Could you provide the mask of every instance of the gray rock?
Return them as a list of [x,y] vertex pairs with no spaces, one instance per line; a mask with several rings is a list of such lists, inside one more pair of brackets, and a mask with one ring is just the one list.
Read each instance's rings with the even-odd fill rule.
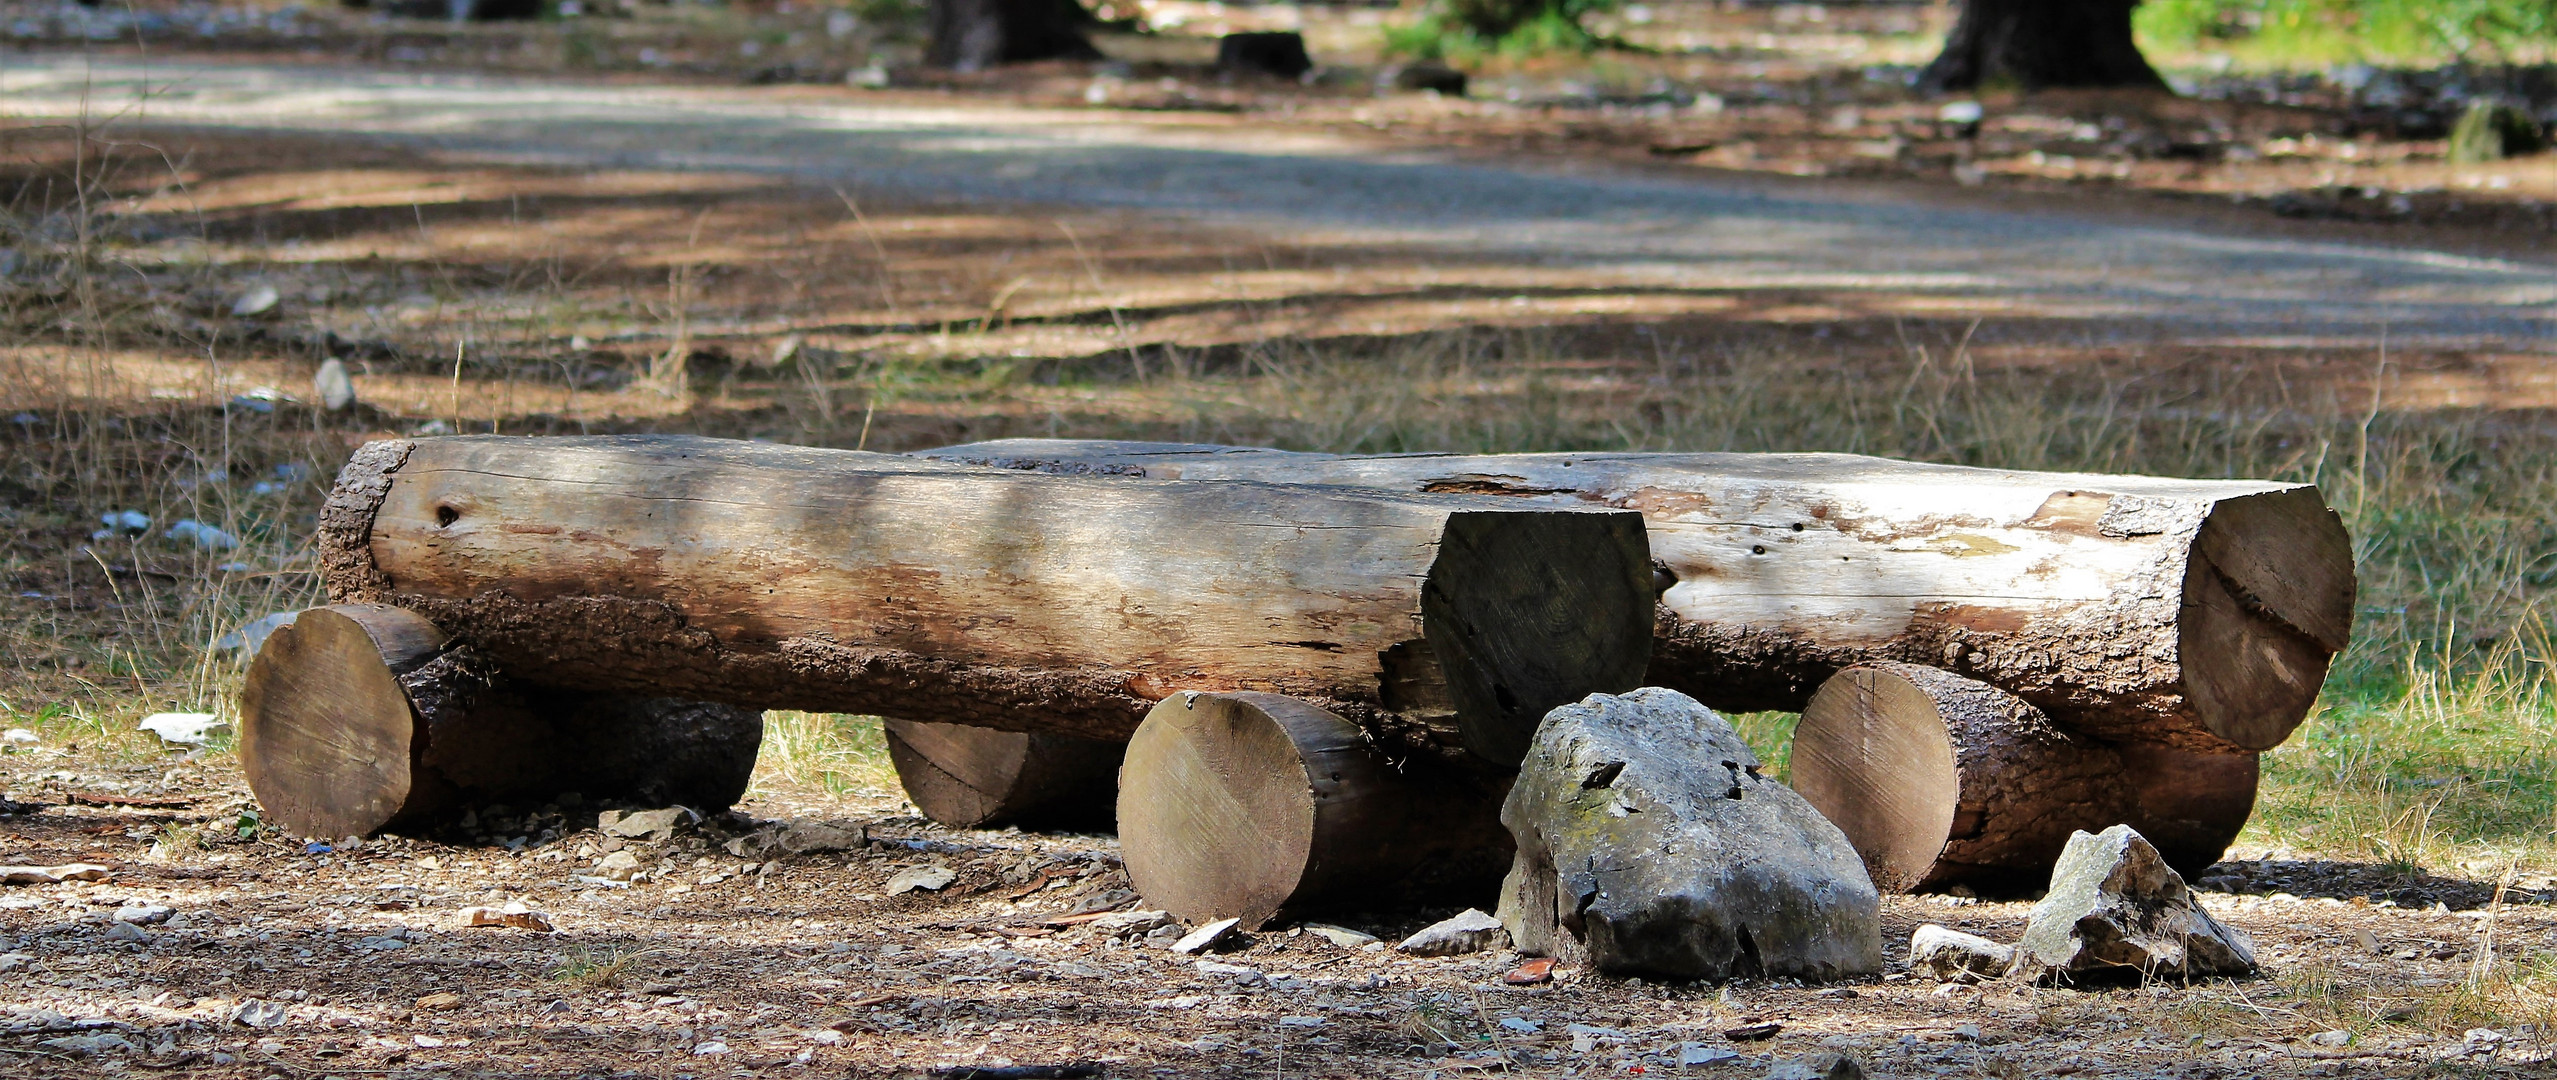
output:
[[609,836],[659,842],[672,839],[683,826],[699,818],[688,809],[683,807],[669,807],[659,809],[627,812],[608,810],[598,814],[598,830]]
[[1878,897],[1860,858],[1843,833],[1788,787],[1759,775],[1756,755],[1722,717],[1681,693],[1647,687],[1622,695],[1597,695],[1551,711],[1541,724],[1501,814],[1519,844],[1499,912],[1520,951],[1588,963],[1603,973],[1706,980],[1761,976],[1827,980],[1876,973],[1883,966]]
[[1864,1080],[1865,1074],[1859,1062],[1852,1057],[1834,1052],[1821,1052],[1808,1055],[1802,1058],[1774,1063],[1765,1075],[1765,1080]]
[[2183,880],[2144,838],[2124,824],[2097,834],[2074,832],[2054,869],[2048,894],[2034,909],[2017,951],[2015,973],[2028,978],[2063,983],[2106,972],[2173,979],[2250,974],[2256,967],[2251,941],[2241,932],[2218,923],[2194,901]]
[[174,913],[170,908],[162,905],[143,903],[129,903],[117,909],[111,917],[117,922],[144,925],[158,924],[168,922]]
[[1424,928],[1397,945],[1398,951],[1419,956],[1444,956],[1465,954],[1503,947],[1510,935],[1500,919],[1477,909],[1468,909],[1454,916]]
[[151,935],[138,924],[118,921],[109,923],[102,935],[107,940],[117,942],[139,943],[148,941]]
[[326,410],[331,412],[342,411],[353,406],[358,398],[349,373],[343,361],[333,358],[323,362],[314,376],[314,393]]
[[1301,927],[1307,933],[1320,937],[1338,947],[1352,949],[1361,948],[1378,940],[1372,935],[1349,928],[1326,924],[1308,923]]
[[1918,927],[1911,939],[1910,964],[1913,969],[1926,971],[1940,982],[1971,982],[2002,977],[2011,969],[2014,959],[2014,949],[1991,940],[1933,924]]
[[1187,955],[1214,950],[1224,945],[1240,924],[1240,918],[1227,918],[1205,924],[1178,939],[1171,947],[1171,952]]
[[906,868],[889,878],[885,885],[885,893],[892,896],[914,891],[938,891],[955,881],[957,876],[956,872],[946,866],[934,865],[926,865]]

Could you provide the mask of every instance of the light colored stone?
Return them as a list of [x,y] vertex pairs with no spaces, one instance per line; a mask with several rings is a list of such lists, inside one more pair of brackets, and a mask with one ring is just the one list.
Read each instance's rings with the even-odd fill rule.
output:
[[350,373],[343,361],[333,358],[322,362],[314,377],[314,394],[328,412],[342,411],[353,406],[357,399]]
[[2341,1047],[2350,1043],[2352,1037],[2350,1032],[2338,1029],[2319,1032],[2310,1036],[2308,1040],[2312,1045],[2329,1048]]
[[168,922],[174,912],[166,906],[146,903],[129,903],[115,910],[112,917],[117,922],[141,925],[154,925]]
[[165,743],[176,745],[204,746],[212,736],[229,732],[231,726],[212,713],[157,713],[146,717],[137,724],[138,729],[154,733]]
[[699,817],[684,807],[668,807],[652,810],[627,812],[607,810],[598,815],[598,830],[610,836],[660,843],[672,839],[681,827]]
[[1698,1042],[1679,1043],[1675,1057],[1676,1063],[1682,1068],[1717,1065],[1737,1059],[1740,1054],[1729,1049]]
[[24,728],[10,728],[0,734],[0,745],[15,746],[30,746],[41,742],[41,737],[31,730]]
[[890,877],[885,886],[885,893],[892,896],[914,891],[938,891],[956,880],[957,873],[944,865],[926,865],[907,868]]
[[0,885],[30,885],[53,884],[65,881],[105,881],[110,875],[109,868],[98,864],[72,863],[50,866],[0,865]]
[[2035,907],[2016,953],[2015,973],[2026,978],[2063,983],[2109,973],[2148,978],[2183,979],[2251,974],[2256,966],[2252,943],[2242,932],[2220,924],[2196,903],[2182,879],[2144,838],[2124,824],[2098,834],[2074,833],[2053,872],[2049,893]]
[[1308,923],[1300,927],[1307,933],[1320,937],[1338,947],[1352,949],[1361,948],[1378,940],[1375,936],[1352,929],[1328,924]]
[[2002,977],[2013,966],[2014,948],[1988,939],[1934,924],[1925,924],[1913,933],[1910,949],[1910,964],[1913,969],[1926,971],[1940,982],[1968,982]]
[[1240,918],[1227,918],[1204,924],[1175,941],[1170,948],[1176,954],[1189,955],[1220,948],[1240,925]]
[[231,1023],[254,1028],[270,1028],[282,1026],[286,1021],[289,1010],[287,1004],[254,998],[247,998],[237,1002],[227,1014],[227,1019]]
[[272,310],[279,304],[281,297],[279,290],[271,284],[257,284],[236,299],[230,310],[234,317],[249,317],[263,314]]
[[642,872],[642,865],[634,852],[623,850],[609,853],[600,858],[593,867],[593,876],[612,881],[629,882]]
[[1682,693],[1645,687],[1622,695],[1597,694],[1551,711],[1540,725],[1501,813],[1519,846],[1501,896],[1500,915],[1519,951],[1589,964],[1604,973],[1690,979],[1785,977],[1822,981],[1874,974],[1883,966],[1878,898],[1861,859],[1843,833],[1788,787],[1759,774],[1759,759],[1723,718]]
[[1422,956],[1445,956],[1465,954],[1503,947],[1509,943],[1510,934],[1499,919],[1478,909],[1469,909],[1424,928],[1405,939],[1396,947],[1400,952]]

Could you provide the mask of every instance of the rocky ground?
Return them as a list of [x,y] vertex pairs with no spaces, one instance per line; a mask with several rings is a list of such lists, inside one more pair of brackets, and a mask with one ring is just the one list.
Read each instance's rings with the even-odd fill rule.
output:
[[[600,832],[592,805],[495,810],[427,835],[315,846],[259,831],[234,763],[223,754],[113,767],[42,744],[1,756],[0,863],[104,866],[102,879],[0,887],[0,1052],[11,1075],[338,1076],[372,1075],[911,1076],[949,1067],[1093,1063],[1107,1076],[1791,1075],[1785,1064],[1826,1051],[1852,1055],[1870,1076],[2179,1076],[2531,1075],[2551,1071],[2544,998],[2507,975],[2471,988],[2480,950],[2544,966],[2557,941],[2551,882],[2528,878],[2494,899],[2497,875],[2440,877],[2272,851],[2221,864],[2203,881],[2207,908],[2255,937],[2267,972],[2247,981],[2066,990],[2007,984],[1943,985],[1905,968],[1909,933],[1929,921],[2013,941],[2030,906],[1945,896],[1886,900],[1891,973],[1856,985],[1652,985],[1562,969],[1549,984],[1510,985],[1521,958],[1506,950],[1432,959],[1281,924],[1211,956],[1178,955],[1146,920],[1073,918],[1139,908],[1108,836],[953,831],[924,823],[894,796],[758,790],[733,813],[629,839]],[[859,825],[867,842],[793,855],[765,845],[787,821]],[[1335,922],[1390,943],[1446,912],[1337,915]],[[554,929],[471,928],[472,910],[512,906]]]

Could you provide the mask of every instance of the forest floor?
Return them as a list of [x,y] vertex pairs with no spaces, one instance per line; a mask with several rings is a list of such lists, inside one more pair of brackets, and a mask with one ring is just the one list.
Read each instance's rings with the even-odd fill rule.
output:
[[[2557,1005],[2557,710],[2545,613],[2557,540],[2557,273],[2548,256],[2557,156],[2454,168],[2431,142],[2325,105],[2076,97],[1990,100],[1982,133],[1967,137],[1846,60],[1912,51],[1892,32],[1739,25],[1801,48],[1702,52],[1697,75],[1641,67],[1500,73],[1468,100],[1370,94],[1362,77],[1300,86],[1219,82],[1174,42],[1156,58],[876,90],[764,73],[738,44],[636,18],[545,80],[577,26],[458,28],[317,13],[343,36],[247,36],[129,50],[0,52],[0,412],[0,725],[35,737],[0,749],[0,864],[101,863],[107,881],[0,887],[0,1057],[34,1075],[910,1075],[938,1065],[1102,1061],[1112,1076],[1763,1075],[1771,1061],[1842,1048],[1883,1076],[2546,1075]],[[893,451],[1011,434],[1183,438],[1334,450],[1657,449],[1843,450],[2008,467],[2315,480],[2357,536],[2362,618],[2315,717],[2267,762],[2258,818],[2203,886],[2204,903],[2263,946],[2265,977],[2190,987],[1943,989],[1903,974],[1847,987],[1639,985],[1570,972],[1548,987],[1503,985],[1512,956],[1418,959],[1342,948],[1282,925],[1213,960],[1259,978],[1043,920],[1125,898],[1111,838],[944,830],[911,817],[866,720],[775,715],[757,785],[739,812],[648,850],[652,879],[618,888],[578,880],[606,845],[589,806],[517,807],[427,834],[320,853],[262,830],[226,747],[176,753],[133,729],[146,712],[228,710],[241,658],[212,643],[251,617],[312,602],[308,530],[330,475],[363,439],[435,431],[682,431]],[[859,821],[867,848],[762,861],[724,850],[751,818]],[[1885,902],[1893,956],[1922,921],[2012,939],[2027,905],[1923,896]],[[558,933],[463,929],[459,909],[518,901],[549,913]],[[312,369],[331,356],[353,365],[361,405],[335,414],[312,405]],[[888,878],[921,863],[958,872],[942,891],[886,895]],[[1390,940],[1444,911],[1331,917]],[[1787,718],[1742,718],[1779,764]],[[1783,1026],[1770,1042],[1730,1043],[1721,1032],[1765,1019]],[[153,523],[125,536],[99,518],[130,509]],[[237,542],[170,537],[190,518]],[[369,57],[405,76],[331,66]]]

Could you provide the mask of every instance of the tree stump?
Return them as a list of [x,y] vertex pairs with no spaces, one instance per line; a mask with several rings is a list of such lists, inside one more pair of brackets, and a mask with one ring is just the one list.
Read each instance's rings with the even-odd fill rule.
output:
[[1919,88],[1929,94],[2011,82],[2028,91],[2056,87],[2133,87],[2165,90],[2166,84],[2138,50],[2132,31],[2132,11],[2139,0],[1965,0],[1940,54],[1920,73]]
[[2157,748],[2123,749],[2061,730],[2030,704],[1985,684],[1918,665],[1883,663],[1850,667],[1824,684],[1804,711],[1793,740],[1791,783],[1849,837],[1879,888],[1887,892],[1937,890],[1960,884],[1987,892],[2016,893],[2041,888],[2072,833],[2126,823],[2174,836],[2172,862],[2197,868],[2215,862],[2251,812],[2254,789],[2253,755],[2193,755]]
[[974,828],[1012,824],[1029,830],[1110,828],[1115,810],[1118,771],[1125,744],[1038,733],[1010,732],[990,728],[889,719],[883,724],[889,752],[906,794],[927,818],[949,827]]
[[347,604],[308,610],[269,636],[251,665],[242,691],[239,757],[269,824],[295,835],[334,838],[417,824],[467,805],[546,798],[567,792],[715,810],[733,804],[747,786],[761,738],[760,711],[670,699],[577,693],[515,684],[473,651],[453,643],[429,621],[412,612],[382,605]]
[[1485,895],[1498,886],[1513,847],[1498,818],[1501,782],[1459,772],[1426,757],[1392,760],[1346,720],[1299,700],[1266,693],[1181,693],[1154,708],[1129,745],[1121,775],[1118,817],[1123,854],[1133,884],[1147,903],[1194,923],[1230,917],[1255,928],[1282,914],[1330,908],[1372,910]]

